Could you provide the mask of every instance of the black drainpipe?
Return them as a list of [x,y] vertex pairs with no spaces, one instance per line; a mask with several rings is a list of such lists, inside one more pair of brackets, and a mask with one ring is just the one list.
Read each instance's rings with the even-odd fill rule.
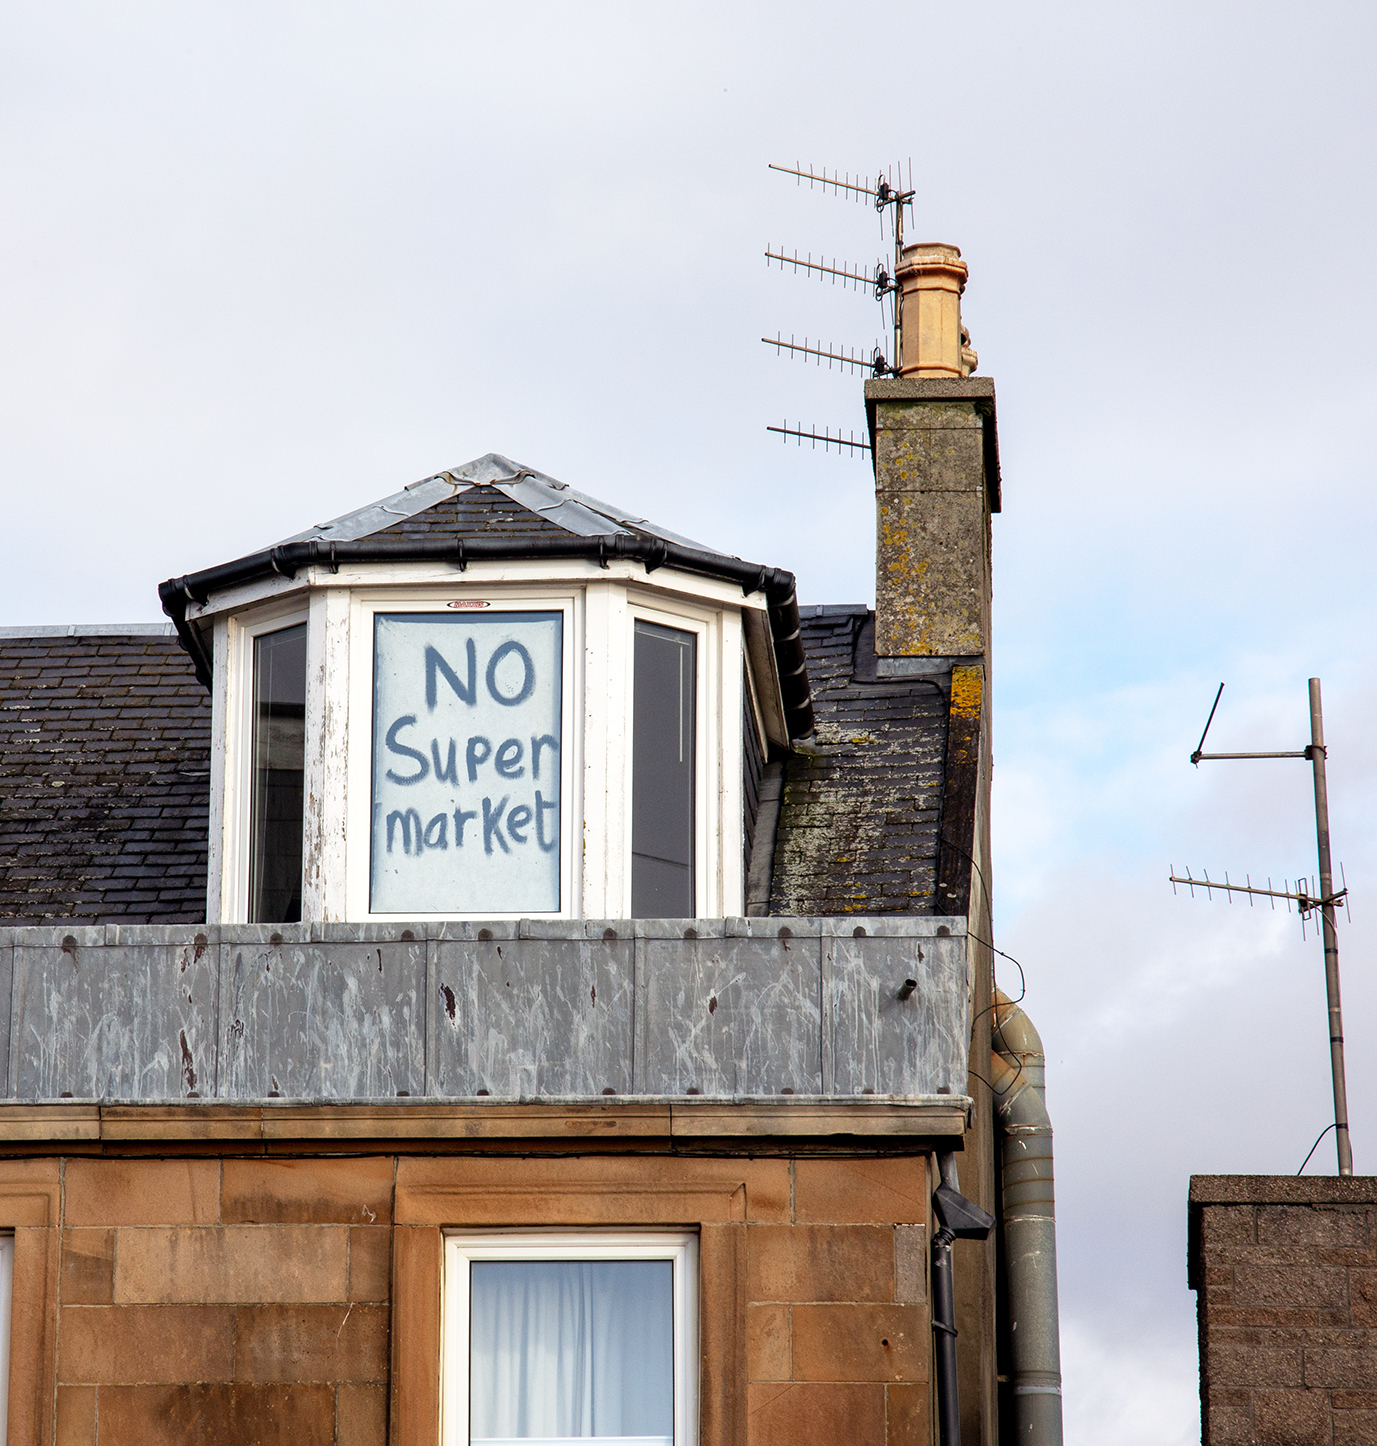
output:
[[935,1337],[935,1358],[938,1405],[938,1446],[960,1446],[960,1423],[952,1251],[955,1239],[986,1240],[995,1224],[995,1217],[959,1193],[954,1154],[948,1153],[938,1156],[941,1182],[933,1193],[933,1204],[939,1227],[932,1241],[932,1327]]

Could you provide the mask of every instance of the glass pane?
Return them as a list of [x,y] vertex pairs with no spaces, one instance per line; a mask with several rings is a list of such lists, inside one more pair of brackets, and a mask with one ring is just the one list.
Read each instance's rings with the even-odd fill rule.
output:
[[475,1262],[471,1269],[470,1429],[472,1442],[547,1441],[616,1438],[669,1446],[673,1436],[673,1327],[672,1262],[665,1260]]
[[12,1330],[13,1274],[15,1239],[13,1234],[0,1236],[0,1446],[4,1446],[7,1439],[8,1394]]
[[696,635],[640,621],[635,624],[633,727],[632,868],[632,916],[642,918],[694,917]]
[[371,909],[380,913],[552,913],[560,909],[560,840],[562,613],[516,612],[378,614],[375,621]]
[[254,642],[253,677],[253,778],[252,782],[249,922],[270,923],[300,921],[301,897],[306,669],[306,624],[259,636]]

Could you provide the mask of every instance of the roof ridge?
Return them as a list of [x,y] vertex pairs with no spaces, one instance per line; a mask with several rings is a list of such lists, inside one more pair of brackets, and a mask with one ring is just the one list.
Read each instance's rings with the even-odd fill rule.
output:
[[667,541],[711,555],[729,555],[575,489],[568,484],[496,452],[490,452],[463,464],[434,473],[374,502],[284,539],[279,545],[314,539],[339,542],[360,540],[420,514],[477,486],[489,487],[503,494],[508,500],[576,537],[638,534]]
[[52,637],[65,636],[172,636],[175,632],[175,626],[170,622],[150,624],[106,624],[32,625],[0,626],[0,638]]

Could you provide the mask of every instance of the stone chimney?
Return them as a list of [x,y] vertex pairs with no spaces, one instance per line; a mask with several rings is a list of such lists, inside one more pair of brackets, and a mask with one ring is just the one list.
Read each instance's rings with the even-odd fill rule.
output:
[[882,677],[939,671],[944,664],[986,662],[990,646],[990,516],[1001,508],[994,389],[990,379],[970,376],[978,360],[961,323],[961,299],[968,271],[956,246],[922,242],[904,248],[897,276],[902,292],[902,364],[898,378],[868,381],[865,391],[872,443],[877,505],[877,595],[875,648]]
[[[978,361],[961,324],[961,304],[968,271],[955,245],[922,244],[905,247],[896,273],[902,296],[902,363],[899,376],[869,381],[865,388],[876,488],[877,546],[875,662],[876,678],[925,680],[948,695],[946,742],[941,787],[914,802],[937,813],[938,854],[931,900],[914,901],[936,915],[963,918],[969,922],[971,983],[971,1093],[977,1100],[961,1166],[962,1190],[989,1210],[995,1208],[994,1118],[990,1094],[979,1079],[989,1067],[993,976],[991,917],[989,658],[991,610],[991,514],[1001,506],[994,388],[990,379],[971,375]],[[977,1323],[995,1304],[995,1248],[992,1242],[967,1241],[956,1243],[958,1279],[966,1279],[967,1305],[958,1307],[958,1365],[964,1441],[982,1440],[976,1420],[995,1421],[996,1360]]]

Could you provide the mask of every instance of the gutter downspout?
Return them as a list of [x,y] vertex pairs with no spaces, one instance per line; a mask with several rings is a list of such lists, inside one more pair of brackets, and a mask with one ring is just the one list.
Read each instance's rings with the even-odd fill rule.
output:
[[1052,1125],[1045,1104],[1045,1057],[1040,1037],[1023,1010],[996,989],[991,1074],[997,1117],[1002,1127],[1002,1205],[1010,1327],[1014,1439],[1029,1446],[1063,1446],[1056,1255]]
[[934,1333],[935,1369],[937,1392],[939,1446],[961,1446],[952,1247],[957,1238],[985,1240],[996,1222],[993,1216],[960,1194],[954,1153],[938,1155],[940,1181],[931,1199],[939,1227],[932,1240],[932,1329]]

